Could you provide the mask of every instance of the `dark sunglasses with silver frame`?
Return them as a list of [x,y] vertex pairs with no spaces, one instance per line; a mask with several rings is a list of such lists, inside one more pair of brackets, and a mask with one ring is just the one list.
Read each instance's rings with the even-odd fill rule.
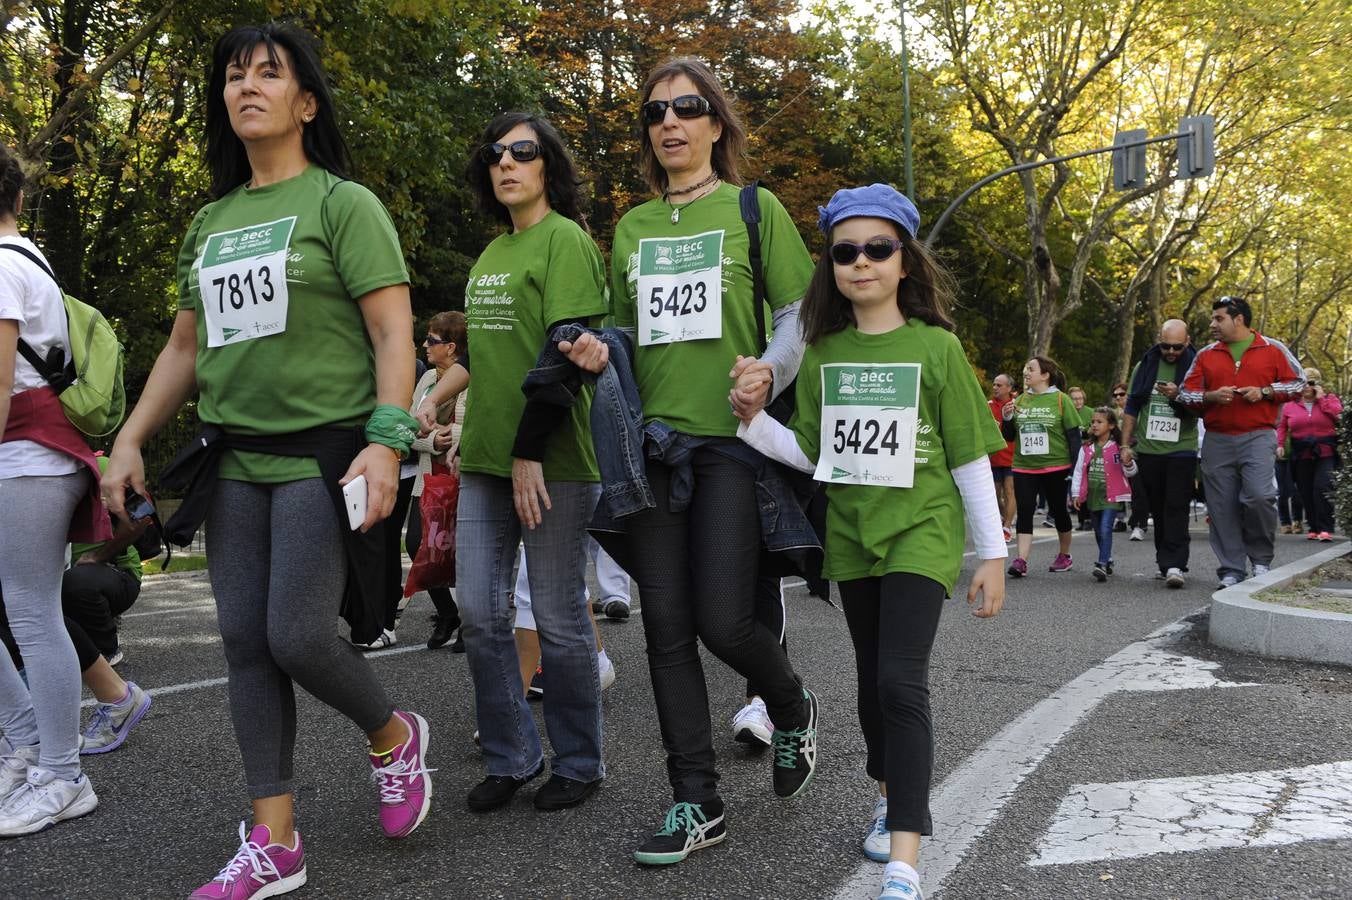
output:
[[507,144],[496,142],[483,145],[479,150],[480,159],[486,164],[491,166],[499,163],[503,155],[509,152],[514,160],[519,163],[529,162],[537,158],[540,153],[540,145],[534,140],[520,140]]
[[650,100],[642,104],[640,109],[642,121],[646,125],[656,124],[664,120],[667,109],[671,108],[678,118],[687,119],[698,118],[711,113],[712,107],[708,100],[696,94],[689,94],[676,97],[670,100]]

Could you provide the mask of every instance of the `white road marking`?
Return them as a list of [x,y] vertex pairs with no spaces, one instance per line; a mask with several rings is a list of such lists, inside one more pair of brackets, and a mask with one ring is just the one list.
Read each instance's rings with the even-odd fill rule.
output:
[[1290,769],[1073,786],[1028,865],[1041,866],[1240,847],[1260,847],[1352,837],[1352,760]]
[[[228,679],[223,677],[196,681],[146,689],[153,697],[160,697],[177,693],[221,686],[227,684]],[[372,659],[427,650],[424,645],[414,644],[406,646],[368,652],[363,655],[368,659]],[[98,701],[93,697],[82,702],[81,707],[91,707],[97,705]]]
[[[1107,697],[1118,691],[1150,691],[1244,686],[1221,680],[1213,674],[1218,665],[1169,652],[1163,647],[1190,625],[1180,620],[1129,646],[1060,688],[1009,724],[959,765],[930,796],[935,834],[922,842],[919,868],[929,897],[933,898],[976,841],[985,833],[1013,794],[1070,730]],[[835,900],[856,900],[876,893],[883,866],[867,861],[838,889]],[[861,809],[861,823],[867,813]]]
[[215,609],[216,603],[191,604],[187,605],[168,607],[160,609],[146,610],[121,614],[121,618],[132,618],[150,616],[159,616],[170,615],[206,609]]

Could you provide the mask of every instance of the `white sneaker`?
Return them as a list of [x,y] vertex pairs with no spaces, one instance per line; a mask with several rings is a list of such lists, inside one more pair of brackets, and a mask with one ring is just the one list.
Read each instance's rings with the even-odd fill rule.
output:
[[26,782],[29,767],[37,765],[39,754],[39,747],[35,745],[14,748],[5,738],[0,737],[0,807],[2,809],[7,797]]
[[871,860],[885,863],[889,861],[891,848],[890,833],[886,825],[887,799],[880,796],[873,809],[871,822],[863,843],[863,850],[866,857]]
[[885,876],[881,892],[877,896],[877,900],[925,900],[918,884],[906,877],[897,875]]
[[98,704],[89,724],[81,736],[80,755],[99,754],[115,750],[123,744],[129,732],[145,715],[151,706],[152,697],[134,682],[128,682],[128,698],[123,703]]
[[1180,568],[1174,567],[1170,567],[1165,576],[1166,585],[1170,588],[1180,588],[1184,586],[1185,582],[1185,577]]
[[57,779],[51,771],[34,766],[28,769],[27,782],[11,793],[0,810],[0,837],[14,837],[35,833],[65,820],[85,815],[97,807],[98,799],[87,776],[82,774],[74,781]]
[[375,640],[368,644],[354,643],[354,646],[364,651],[371,651],[384,649],[392,646],[397,643],[397,636],[395,631],[388,629],[384,629],[381,634]]
[[1140,527],[1136,527],[1131,530],[1129,537],[1129,541],[1144,541],[1144,532]]
[[1256,563],[1252,565],[1252,574],[1254,578],[1260,577],[1268,574],[1270,570],[1269,566]]
[[604,691],[611,687],[616,681],[617,675],[615,666],[608,656],[603,659],[603,664],[599,673],[600,689]]
[[1232,574],[1221,578],[1219,582],[1219,588],[1222,589],[1232,587],[1240,583],[1241,579]]
[[763,700],[758,696],[753,698],[734,715],[732,722],[734,738],[737,742],[746,744],[771,746],[774,728]]

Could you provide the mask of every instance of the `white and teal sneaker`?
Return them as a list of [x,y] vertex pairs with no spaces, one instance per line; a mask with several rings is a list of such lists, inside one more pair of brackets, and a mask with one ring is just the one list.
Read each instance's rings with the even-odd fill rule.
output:
[[635,851],[634,857],[637,862],[648,865],[669,865],[683,861],[690,853],[721,842],[726,836],[723,801],[717,798],[698,804],[684,802],[676,803],[667,814],[662,828]]
[[887,798],[880,796],[875,804],[869,828],[863,842],[863,850],[866,857],[871,860],[885,863],[890,860],[891,840],[889,831],[886,825],[887,805]]
[[877,900],[924,900],[923,894],[918,884],[906,876],[900,875],[885,876],[880,894],[877,896]]
[[773,732],[772,741],[774,758],[773,785],[775,794],[781,798],[788,799],[796,798],[806,791],[814,777],[817,764],[818,716],[819,711],[817,698],[813,692],[804,687],[803,692],[807,722],[803,728],[787,731],[777,729]]

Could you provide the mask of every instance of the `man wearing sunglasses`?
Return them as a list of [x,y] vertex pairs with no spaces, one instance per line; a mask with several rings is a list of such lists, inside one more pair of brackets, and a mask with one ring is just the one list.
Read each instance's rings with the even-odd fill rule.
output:
[[1173,318],[1161,326],[1158,343],[1148,350],[1132,371],[1121,425],[1123,464],[1135,459],[1139,467],[1139,480],[1154,523],[1154,539],[1159,575],[1171,589],[1184,586],[1189,556],[1188,516],[1197,464],[1198,436],[1196,413],[1179,401],[1179,384],[1197,355],[1184,322]]
[[1200,351],[1184,377],[1178,399],[1201,414],[1206,434],[1201,453],[1201,469],[1210,521],[1210,543],[1219,561],[1218,572],[1221,588],[1235,585],[1247,576],[1250,563],[1254,577],[1266,574],[1273,558],[1277,523],[1275,474],[1276,423],[1282,402],[1300,396],[1305,380],[1299,363],[1286,346],[1252,329],[1252,308],[1243,298],[1224,296],[1214,301],[1210,329],[1214,342]]

